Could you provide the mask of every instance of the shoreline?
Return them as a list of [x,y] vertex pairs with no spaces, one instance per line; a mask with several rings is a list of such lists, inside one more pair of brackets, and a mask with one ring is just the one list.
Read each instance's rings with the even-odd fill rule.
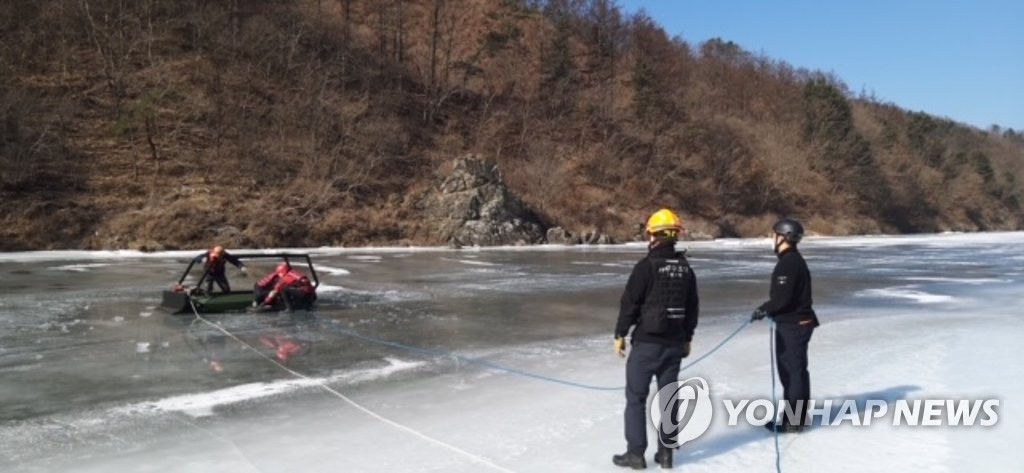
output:
[[[592,251],[640,248],[645,247],[645,242],[625,242],[608,244],[544,244],[452,247],[448,246],[427,246],[291,247],[253,249],[249,248],[229,248],[234,252],[265,253],[292,252],[323,256],[366,253],[452,252],[457,253],[488,251]],[[966,241],[984,241],[1001,242],[1007,239],[1024,245],[1024,231],[997,231],[993,232],[954,232],[910,234],[875,234],[848,236],[828,236],[818,235],[806,237],[801,244],[806,247],[825,243],[829,246],[880,246],[915,243],[919,240],[933,240],[937,237]],[[55,250],[37,250],[10,252],[0,252],[0,263],[123,259],[191,258],[206,248],[196,248],[187,250],[147,251],[130,249],[100,250],[67,249]],[[680,242],[681,247],[695,247],[716,246],[722,248],[744,248],[763,244],[767,237],[752,238],[724,238],[708,240],[685,240]]]

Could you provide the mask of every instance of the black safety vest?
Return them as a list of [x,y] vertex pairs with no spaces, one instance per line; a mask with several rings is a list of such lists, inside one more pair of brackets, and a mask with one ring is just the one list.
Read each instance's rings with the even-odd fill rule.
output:
[[640,324],[645,332],[651,334],[660,334],[671,331],[675,328],[681,327],[686,315],[686,304],[688,300],[688,293],[693,275],[690,267],[682,253],[677,252],[674,258],[650,258],[653,271],[652,284],[641,311],[641,319]]

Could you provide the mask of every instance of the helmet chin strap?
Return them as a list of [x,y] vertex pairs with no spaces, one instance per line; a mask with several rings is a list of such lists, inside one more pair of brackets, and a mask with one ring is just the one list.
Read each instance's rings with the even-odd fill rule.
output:
[[670,242],[675,242],[675,239],[669,238],[663,238],[665,237],[660,238],[650,234],[648,245],[649,251],[654,249],[665,245]]
[[655,248],[660,245],[660,242],[658,238],[653,235],[649,235],[648,240],[648,246],[649,250]]
[[786,242],[785,238],[779,239],[778,237],[781,235],[776,235],[775,238],[775,242],[773,251],[777,256],[780,252],[780,247]]

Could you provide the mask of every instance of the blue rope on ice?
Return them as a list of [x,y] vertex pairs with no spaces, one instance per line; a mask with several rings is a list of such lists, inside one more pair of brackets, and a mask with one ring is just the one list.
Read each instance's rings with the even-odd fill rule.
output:
[[622,390],[624,386],[604,386],[592,385],[566,380],[529,372],[505,366],[489,361],[463,356],[448,351],[411,346],[361,334],[357,332],[340,327],[328,324],[332,330],[364,341],[430,356],[446,358],[450,357],[466,363],[485,367],[539,380],[583,389],[603,391]]
[[739,327],[710,350],[701,356],[680,368],[680,373],[684,372],[720,349],[750,324],[750,321],[744,321]]
[[[771,321],[770,326],[770,346],[771,368],[771,381],[772,401],[774,406],[778,406],[776,391],[776,372],[775,349],[775,336],[776,326],[774,321]],[[774,441],[776,460],[776,469],[777,473],[781,473],[781,454],[779,444],[779,433],[778,428],[774,428]]]
[[[348,336],[376,344],[390,347],[434,357],[450,357],[466,363],[480,366],[542,381],[589,390],[602,391],[622,391],[626,386],[608,386],[592,385],[529,372],[488,361],[464,356],[444,350],[416,347],[361,334],[355,331],[347,329],[331,324],[326,324],[330,329]],[[739,327],[706,353],[679,369],[681,373],[697,364],[721,348],[732,339],[750,323],[745,320]]]
[[335,396],[354,408],[381,422],[456,453],[496,470],[504,472],[511,473],[509,469],[502,467],[490,460],[428,435],[413,428],[383,416],[357,402],[335,389],[329,386],[325,381],[313,378],[286,366],[274,358],[271,358],[220,325],[215,324],[201,315],[191,299],[189,303],[196,319],[192,322],[201,321],[231,338],[273,365],[294,376],[312,382],[317,386]]

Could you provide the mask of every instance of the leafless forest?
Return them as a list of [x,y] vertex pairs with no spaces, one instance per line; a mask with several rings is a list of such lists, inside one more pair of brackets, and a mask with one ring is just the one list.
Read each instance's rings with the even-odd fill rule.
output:
[[177,248],[205,246],[215,241],[239,247],[434,243],[416,204],[458,156],[474,153],[498,165],[510,189],[548,226],[604,233],[627,240],[647,214],[663,205],[679,209],[694,234],[737,236],[761,235],[779,214],[804,218],[815,233],[830,234],[995,230],[1024,228],[1021,183],[1024,178],[1024,132],[996,127],[981,130],[877,101],[868,93],[849,90],[840,78],[744,51],[726,38],[695,45],[669,36],[647,16],[625,14],[610,0],[489,1],[449,0],[9,0],[0,3],[0,250],[63,248]]

